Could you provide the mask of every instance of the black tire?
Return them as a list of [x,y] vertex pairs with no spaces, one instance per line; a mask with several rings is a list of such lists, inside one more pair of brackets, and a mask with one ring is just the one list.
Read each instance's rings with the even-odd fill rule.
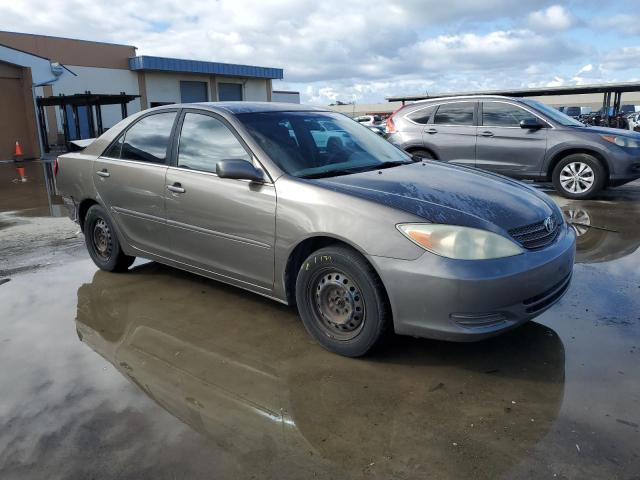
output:
[[418,150],[414,150],[410,152],[407,153],[409,153],[414,157],[420,159],[435,159],[435,158],[432,153],[427,150],[420,149]]
[[103,270],[113,272],[122,272],[126,271],[136,258],[124,254],[119,243],[114,226],[103,208],[98,205],[93,205],[88,209],[84,222],[84,231],[85,241],[89,254],[96,265]]
[[303,262],[298,274],[296,284],[296,300],[299,313],[305,327],[312,337],[328,350],[349,357],[358,357],[370,352],[383,338],[391,320],[390,310],[387,302],[384,288],[378,276],[371,266],[358,252],[344,246],[329,246],[313,253]]
[[[569,155],[561,160],[555,167],[552,173],[552,179],[554,187],[559,194],[567,198],[576,199],[588,199],[592,198],[605,187],[607,180],[607,176],[606,171],[600,161],[591,155],[582,153],[578,153]],[[572,171],[572,166],[585,165],[588,167],[584,179],[592,178],[591,184],[586,188],[587,184],[582,181],[566,180],[566,176],[561,177],[564,171],[565,175]]]

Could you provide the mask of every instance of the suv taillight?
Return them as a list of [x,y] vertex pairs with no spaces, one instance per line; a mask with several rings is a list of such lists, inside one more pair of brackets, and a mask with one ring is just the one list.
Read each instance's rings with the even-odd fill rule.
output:
[[392,115],[387,118],[386,123],[386,133],[389,134],[397,133],[397,130],[393,121],[393,115]]
[[54,177],[58,177],[57,176],[59,169],[59,161],[57,157],[54,161],[53,169]]

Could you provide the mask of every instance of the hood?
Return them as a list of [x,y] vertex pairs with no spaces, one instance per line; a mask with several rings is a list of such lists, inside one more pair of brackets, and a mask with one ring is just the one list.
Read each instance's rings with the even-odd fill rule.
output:
[[570,127],[577,129],[586,133],[590,133],[604,135],[621,136],[630,137],[636,139],[640,139],[640,133],[629,130],[615,128],[596,126],[588,126],[584,127]]
[[511,229],[539,222],[559,211],[552,200],[546,195],[519,182],[488,172],[436,162],[425,161],[386,169],[316,180],[325,187],[399,209],[423,218],[429,222],[467,226],[502,233]]

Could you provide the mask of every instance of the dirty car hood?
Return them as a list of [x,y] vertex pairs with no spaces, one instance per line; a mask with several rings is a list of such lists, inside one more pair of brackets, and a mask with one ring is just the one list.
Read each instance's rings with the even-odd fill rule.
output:
[[502,233],[511,229],[539,222],[556,212],[557,208],[548,196],[519,182],[488,172],[436,162],[420,162],[391,168],[317,180],[323,187],[357,196],[419,216],[431,222],[460,225],[481,228]]

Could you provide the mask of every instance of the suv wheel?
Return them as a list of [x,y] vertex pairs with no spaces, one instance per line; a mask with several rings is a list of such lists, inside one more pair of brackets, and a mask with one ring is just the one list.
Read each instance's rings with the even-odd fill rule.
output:
[[84,230],[85,242],[90,255],[95,264],[101,269],[106,271],[119,272],[126,271],[136,258],[124,254],[121,248],[112,223],[102,207],[98,205],[93,205],[88,209],[84,222]]
[[297,277],[296,288],[296,300],[299,313],[307,331],[325,348],[338,354],[350,357],[356,357],[364,355],[376,346],[382,338],[390,321],[384,288],[374,270],[360,254],[348,248],[337,246],[330,246],[312,253],[302,264]]
[[429,151],[420,149],[418,150],[414,150],[410,152],[409,152],[412,156],[413,157],[420,159],[418,160],[427,159],[434,159],[434,156]]
[[572,154],[561,160],[556,166],[553,171],[552,178],[555,189],[564,197],[575,199],[589,199],[603,189],[606,183],[606,172],[600,161],[591,155],[587,154]]

